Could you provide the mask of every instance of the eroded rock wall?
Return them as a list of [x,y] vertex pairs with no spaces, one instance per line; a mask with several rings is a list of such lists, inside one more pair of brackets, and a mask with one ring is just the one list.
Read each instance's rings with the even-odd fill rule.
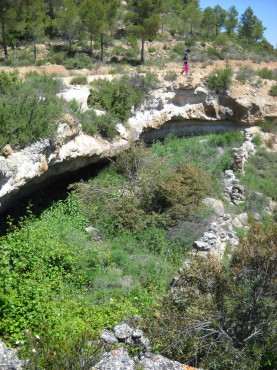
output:
[[[203,132],[211,132],[224,131],[228,129],[240,129],[261,119],[267,115],[276,116],[277,108],[276,102],[270,97],[259,96],[253,89],[247,88],[244,95],[237,93],[236,89],[229,90],[221,99],[209,92],[202,82],[201,75],[196,75],[193,79],[181,76],[175,82],[163,81],[148,97],[144,104],[135,112],[128,122],[127,128],[118,124],[118,137],[112,141],[105,140],[98,136],[92,137],[83,133],[80,125],[69,117],[65,117],[59,126],[57,139],[41,140],[19,151],[14,151],[7,144],[0,159],[0,212],[11,206],[16,198],[27,194],[38,185],[55,176],[71,172],[91,164],[99,162],[116,155],[130,146],[132,142],[142,139],[148,141],[162,139],[169,133],[173,133],[178,136]],[[65,91],[63,97],[68,100],[80,97],[80,102],[84,103],[84,93],[77,94],[74,87],[74,94],[70,94],[70,88]],[[87,95],[87,88],[84,88]],[[83,109],[87,108],[84,104]]]

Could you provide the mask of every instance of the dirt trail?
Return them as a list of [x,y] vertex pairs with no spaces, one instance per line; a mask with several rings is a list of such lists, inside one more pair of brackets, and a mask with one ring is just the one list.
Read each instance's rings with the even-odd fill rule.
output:
[[[16,70],[18,71],[20,76],[24,76],[26,73],[35,71],[39,73],[45,73],[49,75],[68,76],[73,76],[80,75],[84,76],[97,75],[108,75],[111,68],[111,66],[102,66],[98,68],[87,69],[77,70],[69,70],[64,67],[65,66],[52,64],[46,64],[48,65],[38,66],[18,67],[16,68],[4,66],[0,66],[0,71],[7,71],[5,72]],[[202,67],[203,63],[197,62],[190,62],[190,68],[192,73],[203,72],[208,72],[215,68],[223,68],[227,66],[231,66],[234,70],[238,70],[240,66],[247,65],[253,68],[253,69],[268,68],[273,70],[277,68],[277,62],[268,62],[254,63],[250,60],[217,60],[213,62],[213,64],[209,65],[205,68]],[[179,73],[182,68],[182,62],[180,59],[180,63],[174,62],[170,62],[166,64],[164,68],[160,69],[157,67],[152,67],[149,69],[153,72],[163,74],[169,71]],[[127,73],[134,73],[137,69],[134,67],[126,67]]]

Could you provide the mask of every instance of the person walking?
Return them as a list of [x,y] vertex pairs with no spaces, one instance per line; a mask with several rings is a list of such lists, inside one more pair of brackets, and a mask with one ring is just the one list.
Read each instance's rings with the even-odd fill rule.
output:
[[189,70],[188,61],[188,54],[190,51],[190,49],[186,49],[184,52],[184,58],[183,56],[184,64],[183,69],[182,69],[181,73],[183,76],[184,72],[188,75]]

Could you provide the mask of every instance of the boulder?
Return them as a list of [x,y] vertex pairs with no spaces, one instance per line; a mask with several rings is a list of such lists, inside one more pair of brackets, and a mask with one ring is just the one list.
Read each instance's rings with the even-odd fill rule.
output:
[[24,364],[25,362],[19,359],[17,355],[16,350],[12,348],[8,348],[3,342],[0,342],[0,369],[3,370],[18,370],[23,369]]

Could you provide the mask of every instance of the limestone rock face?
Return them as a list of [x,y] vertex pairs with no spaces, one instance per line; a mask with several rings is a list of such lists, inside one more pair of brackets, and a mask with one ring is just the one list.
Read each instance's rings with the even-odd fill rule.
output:
[[23,369],[24,363],[24,361],[19,360],[15,349],[11,348],[7,348],[5,344],[2,342],[0,342],[0,369],[3,370],[18,370]]
[[[172,132],[177,136],[202,132],[214,132],[242,127],[260,120],[266,115],[275,114],[277,105],[273,98],[261,96],[255,93],[249,88],[239,94],[233,88],[220,98],[212,94],[203,83],[203,75],[199,73],[192,78],[179,77],[175,82],[163,81],[160,85],[133,114],[126,127],[118,125],[118,135],[113,141],[105,140],[97,135],[93,137],[84,134],[79,123],[74,121],[73,117],[67,114],[62,118],[57,130],[57,140],[50,139],[40,140],[21,150],[15,151],[7,144],[0,157],[0,212],[9,207],[16,198],[26,195],[48,179],[58,175],[65,174],[93,163],[103,161],[127,149],[131,143],[140,139],[147,141],[164,138],[167,134]],[[76,99],[82,106],[83,111],[88,109],[87,102],[89,91],[88,87],[70,87],[60,95],[67,100]],[[246,157],[245,153],[251,151],[250,147],[237,154],[237,168],[243,167],[243,163]]]

